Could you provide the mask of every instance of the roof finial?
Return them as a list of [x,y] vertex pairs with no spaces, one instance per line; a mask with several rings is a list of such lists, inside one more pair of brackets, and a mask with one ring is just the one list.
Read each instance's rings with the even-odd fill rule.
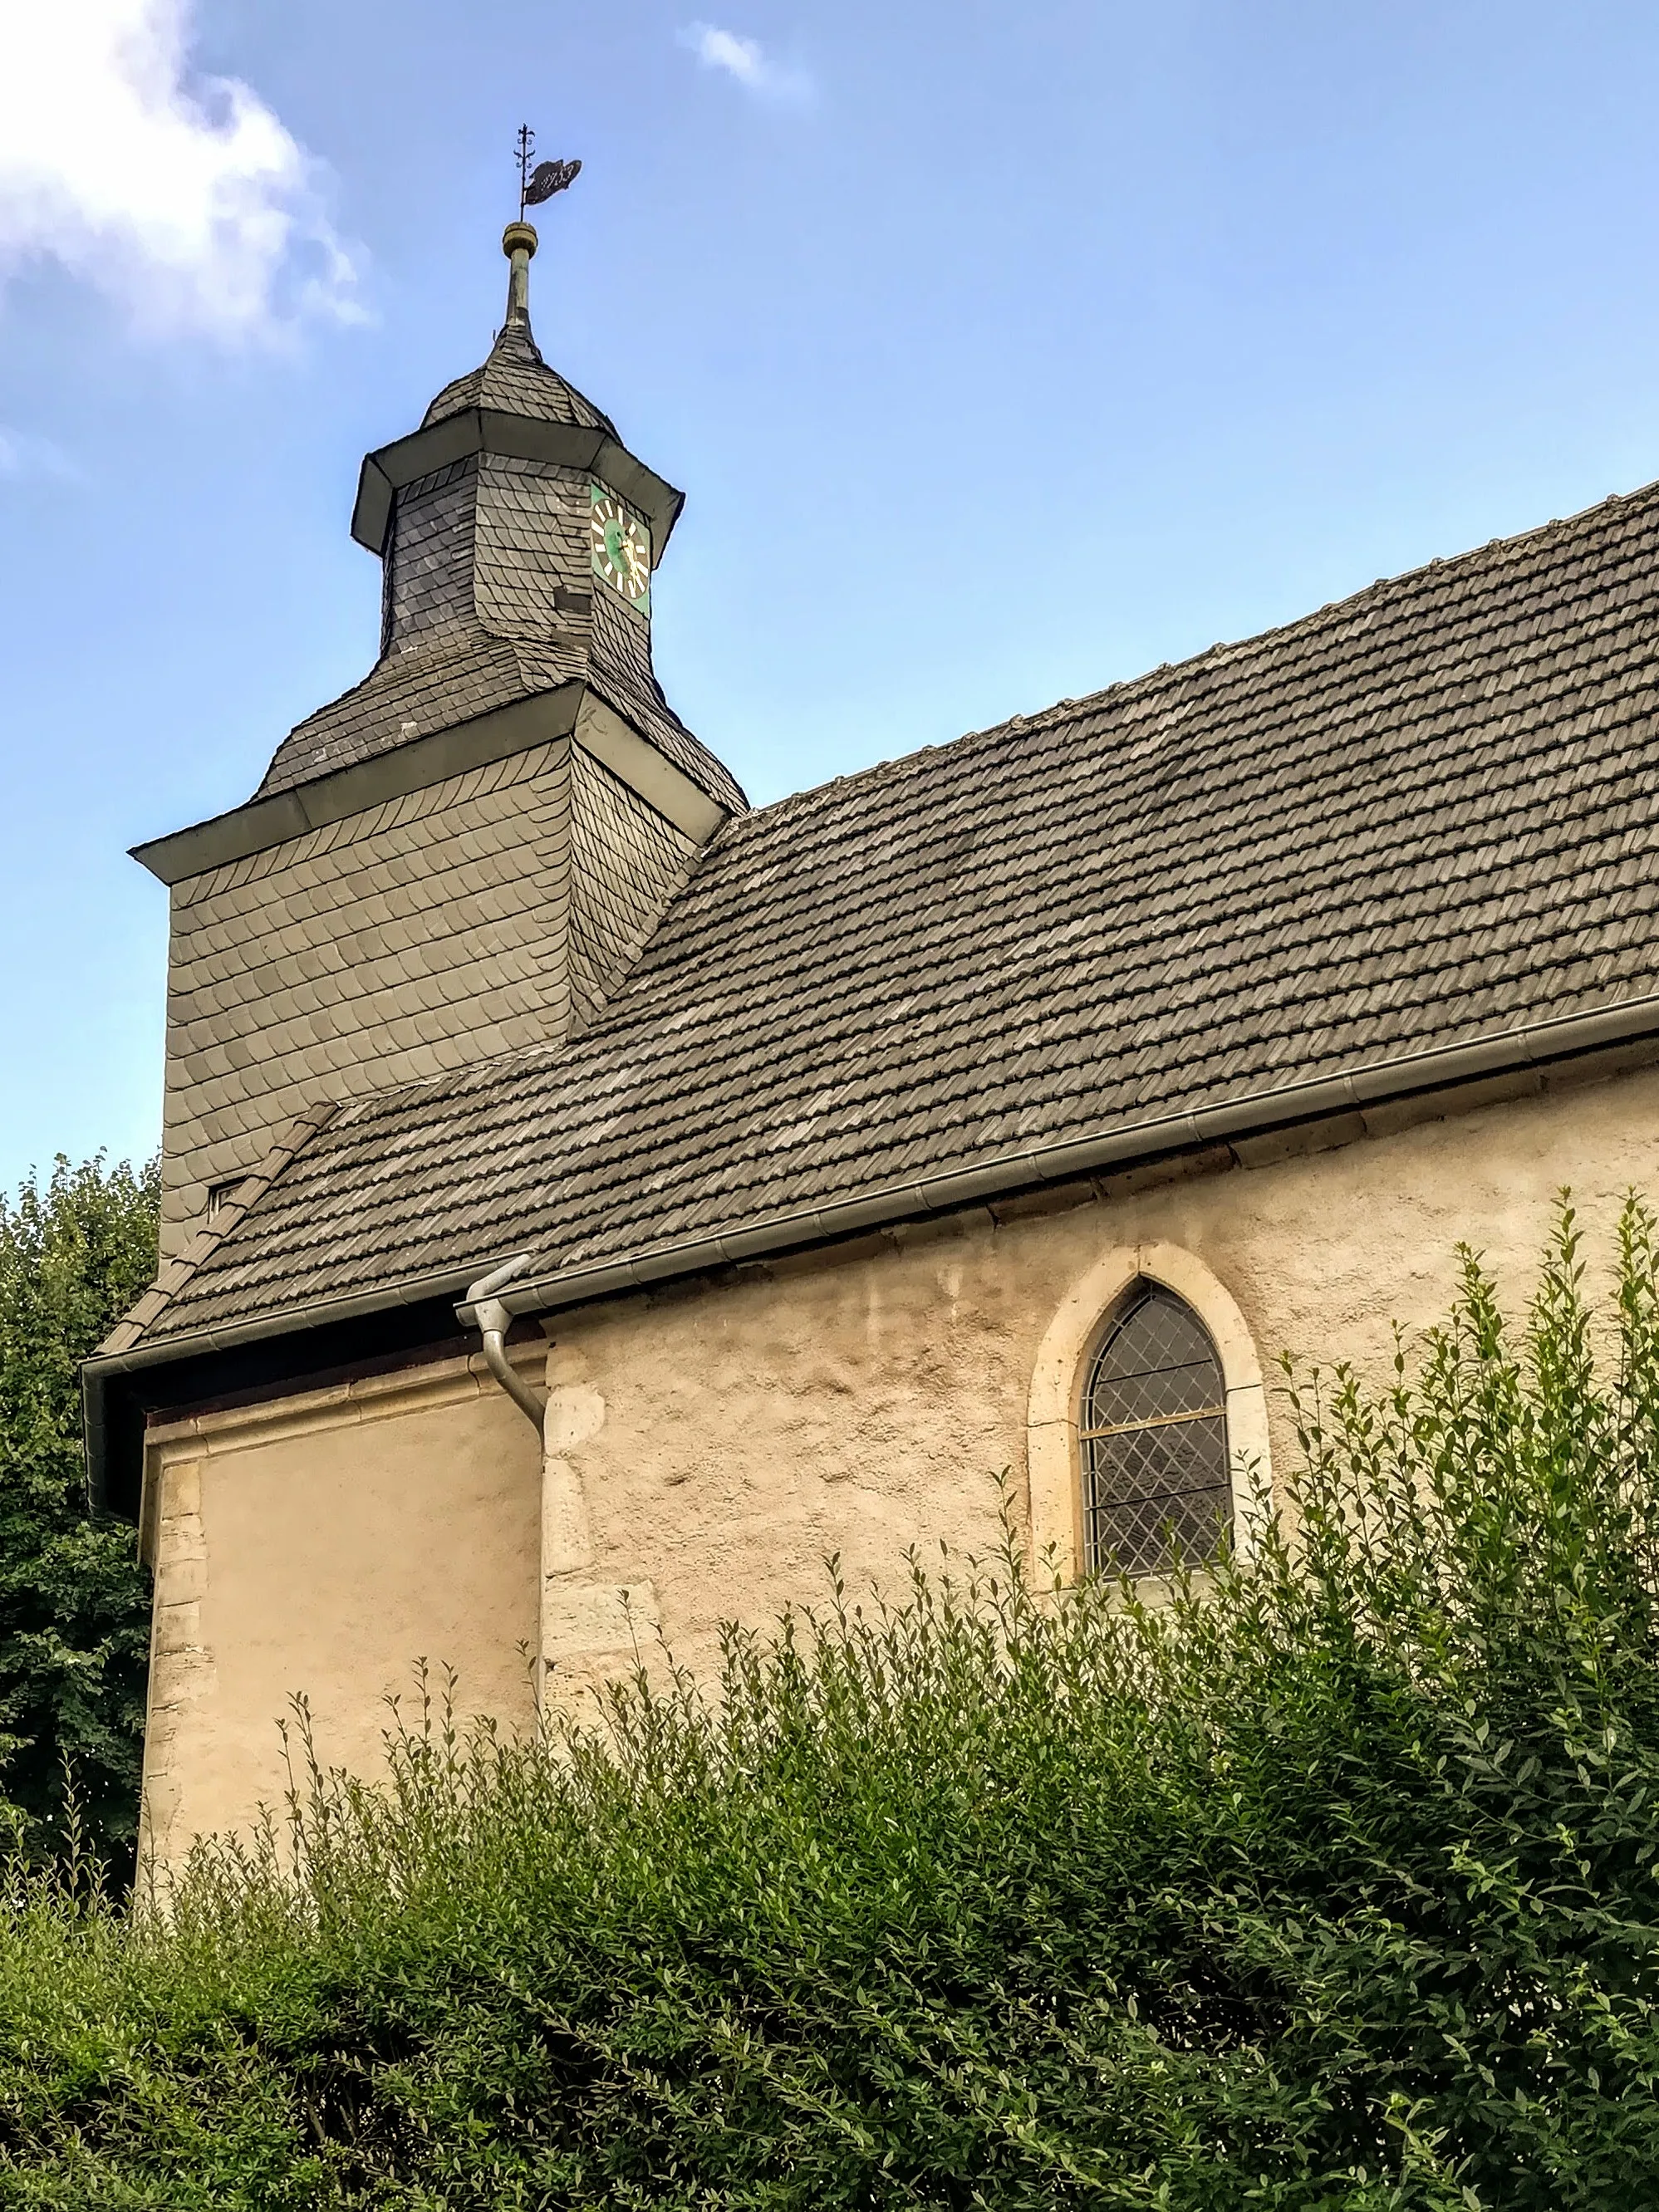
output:
[[536,136],[528,125],[521,125],[517,134],[516,152],[520,184],[520,209],[517,222],[509,223],[503,234],[502,246],[510,264],[507,325],[528,330],[528,265],[539,244],[536,230],[526,219],[526,209],[545,201],[571,185],[582,167],[580,159],[545,161],[533,167]]

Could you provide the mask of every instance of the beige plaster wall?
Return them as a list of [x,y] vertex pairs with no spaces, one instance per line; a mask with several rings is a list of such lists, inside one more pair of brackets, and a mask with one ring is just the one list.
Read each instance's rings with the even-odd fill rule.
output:
[[[822,1555],[839,1550],[853,1580],[896,1577],[906,1544],[988,1545],[994,1538],[996,1472],[1010,1468],[1025,1501],[1028,1421],[1042,1414],[1034,1378],[1076,1286],[1121,1283],[1159,1248],[1188,1255],[1179,1289],[1212,1279],[1229,1310],[1206,1314],[1224,1346],[1237,1428],[1283,1469],[1295,1451],[1274,1383],[1281,1347],[1353,1362],[1381,1380],[1392,1355],[1391,1316],[1418,1330],[1443,1316],[1454,1290],[1459,1240],[1481,1247],[1515,1297],[1527,1294],[1559,1188],[1570,1182],[1601,1255],[1623,1192],[1633,1182],[1659,1194],[1659,1074],[1649,1070],[1588,1087],[1564,1087],[1410,1125],[1437,1107],[1421,1103],[1234,1152],[1219,1149],[1171,1182],[1129,1176],[941,1219],[788,1263],[743,1267],[726,1279],[552,1317],[544,1649],[573,1684],[613,1667],[623,1636],[598,1618],[601,1593],[627,1586],[642,1593],[680,1656],[706,1665],[722,1617],[770,1615],[785,1600],[823,1595]],[[1070,1491],[1037,1502],[1040,1541],[1073,1542]],[[1250,1363],[1226,1346],[1231,1312],[1248,1329],[1266,1385],[1267,1439]],[[1070,1334],[1080,1360],[1088,1330]]]
[[[681,1659],[706,1667],[724,1618],[768,1619],[786,1601],[823,1595],[823,1555],[837,1550],[852,1582],[897,1580],[906,1545],[989,1545],[995,1535],[997,1472],[1007,1468],[1025,1506],[1028,1424],[1051,1425],[1090,1336],[1089,1297],[1109,1297],[1143,1264],[1176,1268],[1223,1342],[1231,1409],[1258,1443],[1264,1406],[1272,1457],[1281,1470],[1295,1455],[1272,1384],[1281,1346],[1385,1372],[1393,1316],[1416,1330],[1442,1316],[1454,1291],[1459,1239],[1483,1248],[1514,1300],[1527,1295],[1560,1186],[1571,1183],[1599,1261],[1625,1189],[1659,1190],[1659,1071],[1645,1069],[1576,1088],[1566,1078],[1494,1103],[1489,1091],[1372,1114],[1152,1172],[1081,1185],[550,1318],[549,1400],[538,1540],[533,1431],[489,1384],[426,1405],[416,1393],[379,1427],[304,1429],[300,1401],[224,1437],[165,1441],[150,1815],[172,1847],[192,1826],[240,1820],[275,1775],[270,1723],[289,1688],[307,1686],[349,1756],[373,1755],[377,1697],[418,1651],[461,1667],[471,1702],[521,1717],[527,1708],[514,1645],[534,1630],[539,1540],[542,1644],[556,1697],[614,1671],[659,1627]],[[1041,1537],[1070,1541],[1066,1483],[1038,1502]],[[200,1520],[191,1517],[191,1466],[201,1468]]]
[[276,1723],[296,1691],[309,1696],[325,1759],[367,1772],[379,1764],[386,1692],[407,1692],[417,1657],[459,1669],[460,1708],[520,1726],[533,1717],[532,1668],[521,1650],[534,1648],[541,1454],[534,1431],[486,1372],[454,1360],[417,1375],[385,1376],[250,1410],[209,1414],[153,1432],[147,1473],[149,1539],[156,1575],[149,1725],[145,1750],[145,1850],[159,1863],[179,1853],[194,1833],[246,1825],[260,1802],[279,1803],[285,1779]]

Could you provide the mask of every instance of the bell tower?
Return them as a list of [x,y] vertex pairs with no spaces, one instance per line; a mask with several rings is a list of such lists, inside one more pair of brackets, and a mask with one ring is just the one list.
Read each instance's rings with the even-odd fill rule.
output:
[[[279,745],[253,798],[234,811],[136,849],[172,894],[163,1157],[163,1250],[176,1255],[273,1150],[343,1099],[420,1079],[441,1079],[495,1054],[569,1037],[594,1018],[634,962],[703,844],[747,804],[731,775],[669,707],[652,667],[653,583],[684,497],[627,448],[609,418],[544,362],[531,327],[528,285],[538,234],[520,218],[502,236],[509,266],[506,319],[483,363],[438,393],[416,429],[365,458],[350,526],[383,567],[380,654],[365,680],[299,724]],[[579,164],[544,164],[526,187],[555,170],[567,184]]]

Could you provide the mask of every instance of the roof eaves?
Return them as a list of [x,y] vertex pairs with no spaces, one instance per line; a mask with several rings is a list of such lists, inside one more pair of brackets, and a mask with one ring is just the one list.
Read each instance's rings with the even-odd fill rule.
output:
[[[784,1250],[831,1241],[903,1219],[951,1211],[1033,1185],[1064,1182],[1105,1170],[1116,1171],[1155,1157],[1379,1104],[1387,1099],[1449,1087],[1571,1057],[1659,1031],[1658,994],[1604,1009],[1518,1027],[1468,1043],[1404,1055],[1348,1073],[1248,1094],[1206,1108],[1152,1118],[1057,1145],[1007,1153],[978,1165],[887,1186],[878,1190],[625,1259],[515,1283],[500,1297],[514,1316],[540,1313]],[[456,1309],[464,1326],[474,1326],[470,1306]]]
[[237,1182],[236,1194],[176,1256],[161,1263],[155,1279],[95,1349],[93,1359],[110,1359],[133,1350],[185,1289],[200,1267],[245,1218],[305,1146],[335,1118],[343,1102],[331,1099],[301,1111],[281,1126],[256,1166]]
[[[714,1235],[549,1274],[512,1285],[501,1299],[515,1315],[552,1310],[776,1252],[820,1243],[908,1218],[947,1212],[1015,1190],[1130,1165],[1169,1152],[1214,1143],[1563,1060],[1659,1033],[1659,993],[1584,1012],[1515,1026],[1468,1042],[1397,1056],[1340,1074],[1248,1093],[1203,1108],[1109,1127],[1055,1146],[1034,1147],[732,1228]],[[348,1294],[98,1352],[83,1364],[87,1375],[125,1374],[463,1290],[505,1255],[491,1249],[459,1266]],[[463,1304],[457,1313],[471,1327],[471,1309]]]

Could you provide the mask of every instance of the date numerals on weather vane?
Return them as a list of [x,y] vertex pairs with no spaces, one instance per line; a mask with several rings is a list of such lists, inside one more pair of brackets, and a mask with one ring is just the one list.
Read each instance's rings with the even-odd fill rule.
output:
[[580,159],[535,161],[535,133],[526,125],[517,133],[516,156],[520,187],[520,219],[524,221],[527,209],[541,204],[569,187],[578,175],[582,166]]

